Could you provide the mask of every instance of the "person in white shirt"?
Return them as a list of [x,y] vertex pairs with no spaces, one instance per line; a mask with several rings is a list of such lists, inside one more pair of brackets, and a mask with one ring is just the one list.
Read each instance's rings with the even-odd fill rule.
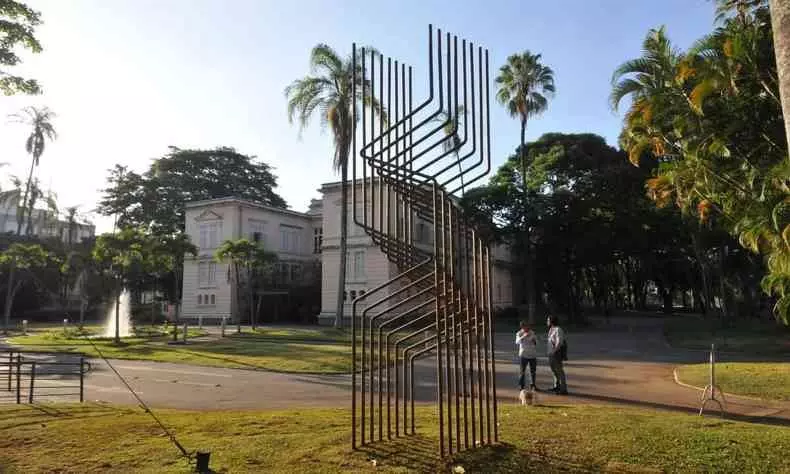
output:
[[516,334],[515,344],[519,346],[520,372],[519,385],[521,390],[524,390],[526,385],[526,369],[529,365],[530,373],[530,389],[537,390],[535,383],[536,377],[537,338],[535,334],[529,327],[527,323],[522,321],[520,325],[520,329]]
[[549,364],[554,377],[554,386],[551,390],[558,394],[567,395],[567,389],[566,378],[563,365],[563,362],[566,358],[565,350],[566,351],[564,331],[558,326],[558,320],[556,316],[550,315],[547,319],[547,324],[549,328],[547,340],[547,348]]

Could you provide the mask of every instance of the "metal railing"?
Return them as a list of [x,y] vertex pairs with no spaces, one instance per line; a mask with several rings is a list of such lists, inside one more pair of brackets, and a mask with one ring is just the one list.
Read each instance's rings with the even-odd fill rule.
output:
[[[415,432],[415,360],[434,355],[439,429],[439,449],[441,456],[498,440],[489,247],[462,210],[456,193],[484,177],[490,170],[490,139],[488,51],[429,26],[428,53],[428,99],[418,104],[414,103],[412,68],[373,51],[353,46],[352,98],[362,97],[365,106],[353,109],[352,123],[362,128],[349,137],[352,147],[350,204],[353,219],[398,269],[398,275],[352,301],[352,448]],[[431,233],[430,240],[415,242],[415,227]]]
[[56,399],[60,400],[78,398],[79,402],[84,402],[85,385],[84,380],[85,374],[91,370],[91,364],[82,357],[76,358],[72,361],[66,360],[49,360],[52,354],[5,350],[0,352],[0,378],[3,382],[0,392],[0,402],[23,403],[33,403],[37,400],[44,399]]

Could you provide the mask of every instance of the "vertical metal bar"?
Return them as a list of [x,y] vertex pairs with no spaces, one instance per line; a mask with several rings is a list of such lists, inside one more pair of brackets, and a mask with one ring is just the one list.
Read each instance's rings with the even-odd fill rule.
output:
[[[369,434],[371,443],[374,439],[374,422],[375,418],[374,403],[374,355],[373,326],[371,322],[369,330],[370,342],[370,362],[369,391],[370,413]],[[370,226],[374,228],[375,216],[375,190],[374,167],[371,163],[370,177],[371,211],[371,221]],[[375,52],[371,50],[370,61],[370,75],[371,103],[375,103]],[[370,142],[372,146],[372,155],[375,156],[375,139],[376,135],[375,126],[376,121],[371,111],[370,129],[371,133]],[[367,215],[367,201],[365,205]]]
[[29,394],[28,399],[29,403],[33,404],[34,394],[34,386],[36,371],[36,363],[37,362],[33,361],[31,367],[30,377],[29,390]]
[[22,357],[20,353],[17,354],[16,371],[16,403],[19,404],[21,403],[21,371]]
[[442,273],[442,283],[441,290],[443,306],[443,327],[445,342],[445,352],[448,384],[447,390],[448,448],[448,453],[452,455],[454,451],[453,444],[453,409],[452,398],[454,394],[453,387],[453,369],[451,363],[452,359],[451,354],[452,350],[451,341],[451,327],[449,324],[449,314],[448,295],[450,291],[447,282],[447,254],[446,209],[445,202],[446,196],[443,191],[440,191],[441,201],[441,251]]
[[[352,121],[354,132],[352,132],[352,178],[351,189],[352,202],[356,203],[356,189],[357,185],[356,172],[357,151],[356,144],[356,124],[357,120],[356,91],[356,83],[358,79],[358,75],[356,54],[356,43],[352,43],[352,99],[354,102],[352,105]],[[352,311],[351,325],[352,329],[351,343],[352,347],[352,445],[352,449],[357,449],[357,443],[356,434],[357,426],[357,409],[356,405],[357,399],[356,352],[357,351],[356,332],[356,319],[357,315]],[[356,220],[356,211],[355,206],[352,210],[352,214]],[[336,296],[340,298],[341,294]]]
[[12,389],[12,382],[13,366],[14,352],[9,350],[8,355],[8,364],[7,379],[8,391],[10,392]]
[[[485,321],[483,313],[482,302],[484,286],[482,274],[481,251],[481,243],[479,237],[474,242],[476,253],[475,264],[477,268],[478,284],[476,308],[477,318],[478,337],[477,350],[479,379],[479,386],[483,396],[480,401],[480,418],[479,423],[481,444],[486,439],[484,425],[487,422],[489,401],[488,384],[487,359],[484,351],[481,350],[485,341]],[[487,408],[483,412],[483,406]]]
[[[391,401],[390,370],[390,352],[389,345],[385,343],[386,357],[386,369],[387,413],[387,438],[391,440],[391,417],[390,419]],[[390,197],[391,191],[388,183],[386,186],[386,198],[385,202],[386,216],[385,220],[386,224],[386,229],[385,234],[388,241],[392,238],[390,231],[391,211],[391,206]],[[387,109],[388,111],[392,98],[391,92],[392,80],[392,62],[390,56],[387,59]],[[388,142],[387,153],[388,157],[387,162],[391,163],[391,146],[388,145],[391,140],[391,131],[388,126],[387,133]]]
[[[394,416],[395,420],[395,433],[396,437],[400,435],[399,428],[399,380],[400,382],[397,347],[396,345],[395,352],[394,368],[395,372],[394,388],[395,398],[394,408],[395,412]],[[394,104],[394,120],[396,124],[399,123],[399,84],[398,61],[396,60],[394,64],[395,75],[394,80],[395,97]],[[400,195],[396,193],[394,206],[395,214],[395,239],[398,243],[402,242],[400,218]],[[396,125],[395,130],[395,164],[396,168],[395,179],[400,181],[399,145],[400,139],[400,125]],[[403,263],[402,253],[398,254],[397,264],[399,268],[403,267]],[[389,408],[389,387],[388,385],[388,410]],[[388,221],[390,220],[389,211],[388,209]],[[388,419],[388,434],[389,432],[389,417]],[[390,379],[388,373],[388,384]],[[388,362],[388,371],[389,369],[389,360]]]
[[80,398],[80,403],[84,403],[84,376],[85,372],[84,367],[85,362],[84,361],[84,357],[80,357],[80,384],[79,388],[80,390],[79,394]]
[[[437,386],[438,395],[437,402],[439,410],[439,433],[440,455],[445,457],[444,420],[443,402],[444,382],[442,356],[441,325],[442,320],[441,313],[441,294],[437,294],[435,307],[436,315],[436,364],[438,381]],[[438,195],[435,183],[432,185],[433,205],[434,239],[434,262],[435,284],[437,291],[440,283],[439,252],[438,247],[440,240],[437,236],[439,235],[439,224],[437,208]],[[412,420],[414,413],[412,410]]]
[[491,391],[493,400],[492,413],[492,422],[494,434],[493,441],[496,442],[498,438],[497,415],[496,381],[495,362],[495,348],[493,339],[494,335],[491,300],[491,285],[490,272],[491,268],[490,255],[490,248],[486,245],[485,252],[485,260],[486,270],[488,274],[486,278],[487,286],[486,300],[488,325],[488,349],[491,355]]

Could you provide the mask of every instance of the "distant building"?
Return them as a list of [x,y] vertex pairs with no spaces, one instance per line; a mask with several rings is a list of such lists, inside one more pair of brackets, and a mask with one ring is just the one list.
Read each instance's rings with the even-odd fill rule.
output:
[[[223,241],[244,237],[262,242],[265,249],[279,254],[277,268],[265,287],[258,321],[301,321],[318,319],[321,324],[330,324],[334,320],[338,296],[345,301],[345,317],[351,317],[351,301],[357,296],[385,282],[400,272],[365,232],[363,228],[353,223],[350,207],[345,291],[339,295],[337,291],[339,260],[340,214],[340,183],[327,183],[320,188],[321,198],[312,201],[307,213],[261,205],[231,197],[187,203],[185,230],[199,250],[198,257],[186,257],[183,275],[182,317],[192,319],[230,317],[235,313],[236,306],[228,264],[214,261],[213,255]],[[511,252],[506,246],[492,248],[492,302],[495,307],[512,307],[512,285],[509,267]],[[432,248],[432,225],[417,221],[414,227],[415,245]],[[363,207],[361,202],[356,202],[357,212],[361,214]]]
[[[71,223],[50,211],[42,209],[33,209],[32,235],[43,238],[55,237],[67,243],[71,237],[71,242],[76,243],[95,236],[95,225],[83,222],[77,222]],[[17,232],[17,206],[11,203],[7,203],[0,207],[0,233]],[[22,227],[23,234],[27,226],[27,214]]]

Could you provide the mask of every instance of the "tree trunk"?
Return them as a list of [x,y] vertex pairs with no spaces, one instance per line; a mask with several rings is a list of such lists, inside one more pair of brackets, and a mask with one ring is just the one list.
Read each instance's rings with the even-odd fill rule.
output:
[[36,158],[34,156],[31,160],[31,165],[26,185],[22,206],[18,207],[17,224],[17,235],[21,235],[22,227],[25,221],[25,212],[27,207],[27,203],[31,186],[33,173],[36,162]]
[[35,203],[31,196],[29,200],[27,212],[27,223],[25,233],[28,236],[33,234],[33,207]]
[[176,264],[174,268],[173,304],[174,309],[173,318],[173,341],[177,343],[178,337],[178,323],[180,314],[180,301],[179,286],[181,278],[181,274],[180,270],[184,262],[179,260]]
[[348,165],[347,160],[342,164],[341,171],[341,194],[340,245],[339,256],[340,260],[338,268],[337,296],[336,313],[334,324],[335,329],[343,326],[344,303],[344,299],[347,264],[347,244],[348,222]]
[[[529,226],[529,221],[525,218],[525,227],[524,231],[525,245],[525,260],[524,264],[525,284],[525,295],[527,302],[527,314],[529,323],[535,325],[536,307],[534,269],[531,239],[531,232]],[[523,197],[525,208],[527,205],[528,196],[527,183],[527,158],[525,140],[525,136],[527,121],[523,117],[521,121],[520,138],[520,161]]]
[[14,295],[16,291],[15,276],[16,271],[14,267],[11,267],[9,274],[9,277],[7,285],[7,291],[5,303],[4,314],[4,333],[8,334],[10,327],[10,317],[13,304]]
[[237,323],[237,334],[241,334],[241,323],[240,300],[241,300],[240,293],[240,274],[237,262],[232,262],[235,281],[234,282],[234,293],[236,305],[235,316]]
[[788,149],[790,149],[790,1],[786,0],[770,0],[770,7],[773,36],[779,83],[780,94],[788,144]]
[[725,279],[725,261],[727,253],[726,245],[722,245],[719,249],[719,273],[720,301],[721,317],[722,321],[726,321],[729,316],[729,310],[727,298],[727,291]]
[[152,291],[151,312],[151,325],[155,327],[156,319],[156,296],[157,286],[156,282],[154,282],[153,293]]
[[254,291],[252,270],[248,269],[247,273],[248,277],[247,281],[248,287],[248,304],[250,316],[250,322],[253,333],[256,328],[254,300]]
[[84,319],[87,307],[87,302],[83,299],[81,297],[80,305],[79,326],[81,330],[84,326]]

